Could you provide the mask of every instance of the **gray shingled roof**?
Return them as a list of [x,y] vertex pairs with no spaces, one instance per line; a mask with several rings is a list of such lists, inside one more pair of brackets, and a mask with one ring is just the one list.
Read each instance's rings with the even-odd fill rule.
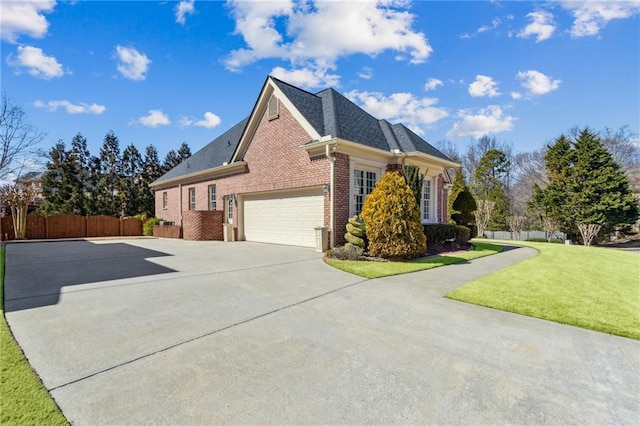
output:
[[224,165],[225,162],[230,162],[232,156],[245,128],[249,118],[247,117],[185,160],[159,178],[153,183],[159,183],[166,180]]
[[[305,91],[275,78],[271,79],[309,123],[321,136],[327,135],[387,151],[398,149],[404,152],[422,152],[451,162],[449,158],[402,124],[391,124],[386,121],[375,118],[340,93],[331,88],[323,90],[315,94]],[[155,183],[220,166],[230,161],[248,122],[249,117],[247,117],[177,166],[158,179]]]

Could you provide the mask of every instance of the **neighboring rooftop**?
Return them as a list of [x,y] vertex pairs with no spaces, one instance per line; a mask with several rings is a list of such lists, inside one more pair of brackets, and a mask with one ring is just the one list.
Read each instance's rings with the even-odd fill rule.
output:
[[[404,152],[421,152],[448,161],[452,160],[402,124],[391,124],[386,121],[375,118],[340,93],[330,88],[313,94],[284,82],[273,77],[269,77],[316,131],[323,136],[327,135],[387,151],[398,149]],[[161,177],[155,182],[159,182],[221,166],[230,162],[250,117],[247,117]]]
[[32,171],[27,173],[26,173],[18,178],[16,181],[21,182],[35,180],[42,179],[44,172],[40,171]]

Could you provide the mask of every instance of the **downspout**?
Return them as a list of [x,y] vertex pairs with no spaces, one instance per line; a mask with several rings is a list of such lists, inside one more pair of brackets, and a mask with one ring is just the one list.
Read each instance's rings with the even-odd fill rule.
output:
[[183,217],[182,213],[183,209],[183,202],[182,197],[183,199],[182,188],[182,184],[179,184],[179,223],[182,228],[183,222],[182,224]]
[[335,215],[334,211],[335,199],[335,157],[330,154],[329,143],[325,147],[326,158],[330,159],[330,248],[333,249],[335,244]]

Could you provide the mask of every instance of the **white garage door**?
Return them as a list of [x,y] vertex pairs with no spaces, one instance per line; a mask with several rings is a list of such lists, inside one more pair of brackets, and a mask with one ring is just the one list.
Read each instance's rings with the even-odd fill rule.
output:
[[315,247],[315,227],[324,225],[324,197],[320,190],[313,193],[298,193],[268,194],[249,196],[244,200],[244,232],[246,241],[250,241],[310,247]]

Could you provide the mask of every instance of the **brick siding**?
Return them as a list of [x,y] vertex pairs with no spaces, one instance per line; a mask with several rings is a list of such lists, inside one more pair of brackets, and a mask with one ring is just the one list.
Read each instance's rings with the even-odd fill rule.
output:
[[[330,182],[330,160],[323,155],[311,158],[301,146],[309,142],[311,138],[287,108],[280,102],[278,119],[269,120],[265,111],[243,158],[247,163],[247,172],[224,177],[214,180],[208,180],[182,185],[180,190],[178,186],[156,191],[155,198],[156,216],[185,226],[185,236],[197,231],[187,230],[187,217],[191,215],[189,211],[189,188],[194,188],[196,193],[196,202],[195,211],[208,211],[209,207],[208,187],[212,184],[216,184],[217,210],[222,212],[223,222],[226,218],[224,198],[230,194],[236,194],[233,223],[238,225],[238,195],[270,191],[319,187]],[[339,152],[334,154],[335,179],[333,185],[335,209],[335,246],[344,244],[345,227],[349,217],[351,199],[350,188],[351,178],[349,156]],[[444,179],[441,174],[436,180],[436,188],[438,192],[437,219],[441,222],[446,221],[446,191],[444,187]],[[324,226],[330,228],[330,194],[324,194]],[[387,165],[387,170],[401,170],[401,164]],[[163,209],[163,192],[167,192],[168,198],[167,209]],[[182,208],[184,217],[180,216],[180,204]]]
[[214,211],[204,210],[187,210],[183,212],[183,238],[186,240],[207,241],[212,240],[223,241],[223,211],[219,210]]

